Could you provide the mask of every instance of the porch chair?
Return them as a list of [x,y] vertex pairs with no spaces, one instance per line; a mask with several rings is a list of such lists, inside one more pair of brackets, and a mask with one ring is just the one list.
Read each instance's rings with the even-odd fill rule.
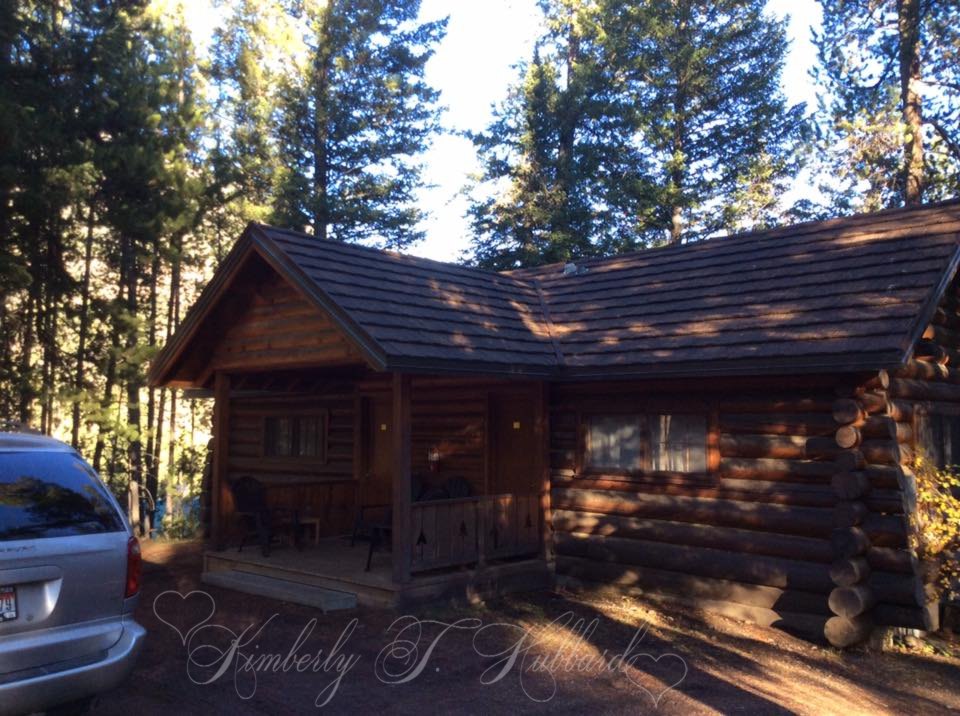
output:
[[[388,504],[363,504],[361,495],[351,537],[351,548],[355,545],[357,539],[367,539],[369,543],[365,571],[370,571],[373,553],[383,544],[389,542],[389,538],[392,534],[392,506]],[[412,501],[419,501],[424,490],[422,479],[418,474],[411,475]]]
[[[375,550],[392,535],[392,506],[379,504],[381,505],[360,505],[351,538],[351,548],[358,537],[363,536],[370,540],[366,563],[365,571],[370,571],[372,556]],[[414,474],[411,478],[412,502],[425,502],[453,498],[464,498],[472,496],[472,489],[470,483],[462,477],[451,477],[440,487],[426,487],[420,474]],[[377,517],[372,519],[368,513],[375,513]]]
[[301,550],[299,515],[296,509],[269,507],[266,500],[266,489],[261,482],[250,476],[244,476],[232,483],[231,487],[235,508],[235,513],[240,519],[242,530],[238,553],[242,551],[249,537],[256,536],[264,557],[270,557],[270,547],[273,537],[281,532],[291,532],[295,548]]

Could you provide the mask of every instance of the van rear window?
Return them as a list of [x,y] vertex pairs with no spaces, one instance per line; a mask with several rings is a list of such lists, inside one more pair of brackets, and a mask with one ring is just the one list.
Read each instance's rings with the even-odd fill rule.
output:
[[125,527],[105,488],[88,465],[76,455],[65,452],[0,452],[0,541],[67,536],[97,533],[123,531]]

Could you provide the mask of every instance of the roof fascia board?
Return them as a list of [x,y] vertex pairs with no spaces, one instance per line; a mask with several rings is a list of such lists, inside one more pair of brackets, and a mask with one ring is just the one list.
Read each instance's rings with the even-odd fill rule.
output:
[[168,383],[167,376],[172,366],[181,355],[184,348],[194,337],[198,329],[225,289],[231,284],[237,270],[242,266],[252,247],[249,225],[218,267],[211,280],[203,290],[177,329],[153,360],[148,373],[148,383],[154,388]]
[[925,300],[915,324],[904,341],[901,357],[896,366],[904,365],[912,356],[917,343],[932,320],[943,296],[955,277],[960,263],[960,235],[955,235],[956,246],[950,260],[939,281]]

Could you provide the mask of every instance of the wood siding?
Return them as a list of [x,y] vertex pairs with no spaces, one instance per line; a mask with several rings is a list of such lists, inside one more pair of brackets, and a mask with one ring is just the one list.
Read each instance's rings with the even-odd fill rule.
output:
[[[753,389],[747,384],[687,386],[687,391],[668,393],[651,385],[623,384],[554,386],[551,404],[551,457],[553,523],[558,572],[589,582],[611,582],[627,590],[680,595],[707,608],[817,634],[831,614],[827,600],[834,586],[829,571],[834,556],[831,541],[837,500],[832,485],[836,452],[832,407],[836,398],[836,380],[787,390]],[[607,409],[662,410],[672,406],[703,410],[712,417],[708,440],[713,446],[709,474],[606,475],[578,473],[581,415],[607,405]],[[896,481],[881,480],[867,499],[872,517],[862,526],[876,541],[866,556],[875,570],[874,579],[886,596],[878,613],[883,621],[915,624],[920,612],[911,612],[912,574],[903,550],[902,502]]]
[[[342,534],[351,530],[355,512],[354,448],[355,388],[351,383],[326,385],[318,392],[265,393],[244,395],[242,391],[235,392],[230,399],[229,437],[226,479],[232,481],[244,476],[251,476],[268,486],[268,499],[271,506],[294,508],[303,514],[320,517],[321,536]],[[328,419],[325,460],[320,462],[267,458],[262,455],[263,423],[265,416],[282,411],[296,413],[305,410],[325,413]],[[220,496],[222,520],[228,532],[233,526],[233,503],[228,484],[221,484]]]
[[247,306],[226,328],[212,350],[209,364],[212,369],[228,371],[260,370],[293,366],[312,366],[360,362],[360,356],[320,310],[306,301],[287,281],[270,271],[256,286]]

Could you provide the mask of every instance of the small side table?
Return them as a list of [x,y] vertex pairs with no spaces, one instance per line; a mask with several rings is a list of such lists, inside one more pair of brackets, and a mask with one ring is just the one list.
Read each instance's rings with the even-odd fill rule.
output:
[[300,526],[309,526],[313,528],[314,541],[314,545],[318,545],[320,540],[320,536],[321,518],[314,516],[300,516],[299,520]]

